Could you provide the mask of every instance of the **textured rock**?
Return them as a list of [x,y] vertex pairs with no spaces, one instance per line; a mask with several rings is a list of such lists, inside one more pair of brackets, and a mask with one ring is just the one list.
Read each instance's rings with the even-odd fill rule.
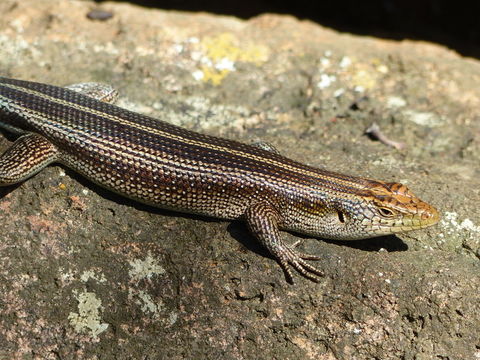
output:
[[[5,188],[0,203],[0,358],[173,359],[211,358],[246,359],[473,359],[480,356],[480,216],[478,211],[480,170],[479,63],[438,46],[419,42],[394,42],[335,33],[318,25],[286,16],[264,15],[247,21],[205,14],[165,12],[115,3],[102,3],[102,8],[114,14],[105,21],[90,20],[86,15],[97,6],[91,1],[4,0],[0,4],[0,75],[63,85],[84,81],[105,81],[119,87],[121,106],[193,129],[249,142],[260,139],[275,144],[281,153],[310,164],[347,173],[403,182],[442,211],[443,219],[437,227],[410,234],[355,242],[328,242],[305,238],[304,250],[326,256],[319,265],[326,273],[324,281],[316,285],[298,277],[296,286],[288,286],[278,265],[261,250],[241,223],[228,223],[154,209],[122,199],[95,186],[70,171],[54,165],[16,188]],[[397,151],[362,135],[374,120],[388,137],[406,144],[405,150]],[[2,150],[9,142],[2,137]],[[296,236],[285,234],[293,243]]]

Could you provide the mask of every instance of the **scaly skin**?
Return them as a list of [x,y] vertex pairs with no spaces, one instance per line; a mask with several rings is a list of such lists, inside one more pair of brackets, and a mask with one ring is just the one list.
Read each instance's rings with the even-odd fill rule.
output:
[[377,181],[340,174],[302,164],[281,155],[274,149],[264,144],[255,146],[193,132],[149,117],[134,113],[97,99],[108,100],[113,98],[94,85],[78,85],[70,89],[19,80],[0,78],[0,126],[9,131],[22,135],[0,159],[0,185],[7,185],[25,180],[49,164],[55,162],[61,163],[103,187],[132,199],[163,208],[227,219],[242,219],[246,221],[253,234],[275,257],[291,281],[292,277],[290,265],[306,277],[316,281],[322,272],[304,261],[320,257],[297,252],[283,242],[279,229],[288,230],[323,238],[340,239],[359,239],[419,229],[435,224],[440,219],[437,210],[419,199],[402,184]]

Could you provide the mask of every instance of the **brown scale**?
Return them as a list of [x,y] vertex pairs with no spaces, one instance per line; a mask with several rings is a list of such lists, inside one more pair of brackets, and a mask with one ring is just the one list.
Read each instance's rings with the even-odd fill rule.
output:
[[418,229],[435,224],[440,217],[434,208],[417,198],[402,184],[388,183],[340,174],[308,166],[282,156],[270,146],[253,146],[190,131],[92,98],[111,99],[114,91],[100,85],[78,85],[71,90],[54,86],[11,79],[0,78],[0,127],[17,134],[24,134],[0,158],[0,185],[7,185],[25,180],[52,162],[62,163],[102,186],[125,196],[154,206],[228,219],[242,219],[246,221],[252,233],[279,262],[289,279],[292,280],[291,266],[308,279],[317,281],[322,272],[305,261],[320,259],[315,256],[300,253],[282,241],[279,229],[294,231],[318,237],[337,239],[359,239]]

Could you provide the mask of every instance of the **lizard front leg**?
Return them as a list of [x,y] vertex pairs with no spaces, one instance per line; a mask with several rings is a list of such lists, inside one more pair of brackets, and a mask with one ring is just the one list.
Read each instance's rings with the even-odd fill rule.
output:
[[321,258],[313,255],[299,253],[294,250],[294,246],[290,246],[284,243],[281,237],[279,229],[279,224],[281,221],[281,215],[273,206],[266,202],[258,202],[249,206],[245,213],[245,218],[249,228],[252,233],[260,242],[274,257],[278,262],[284,271],[289,282],[293,283],[292,267],[305,277],[313,281],[318,282],[320,276],[323,276],[323,272],[309,264],[304,260],[318,260]]

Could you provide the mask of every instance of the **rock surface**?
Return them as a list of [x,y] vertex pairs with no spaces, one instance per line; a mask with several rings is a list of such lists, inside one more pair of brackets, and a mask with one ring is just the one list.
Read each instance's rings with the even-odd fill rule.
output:
[[[241,223],[228,223],[149,208],[110,194],[60,166],[52,166],[21,185],[2,189],[0,204],[0,359],[408,359],[480,359],[480,215],[478,209],[480,182],[479,61],[463,58],[445,48],[423,42],[395,42],[336,33],[318,25],[286,16],[262,15],[247,21],[199,13],[165,12],[116,3],[102,3],[102,8],[114,14],[103,22],[86,16],[96,5],[91,1],[41,0],[5,0],[0,3],[0,75],[62,85],[85,81],[110,82],[123,94],[119,105],[195,130],[249,142],[260,139],[275,144],[281,153],[315,166],[378,179],[403,182],[442,212],[442,222],[433,228],[403,235],[355,242],[335,242],[304,239],[304,251],[325,255],[319,265],[327,276],[317,285],[297,276],[295,286],[287,285],[279,266],[260,249]],[[404,150],[393,149],[364,136],[364,130],[375,121],[386,135],[407,145]],[[7,135],[0,143],[2,151],[13,138]],[[285,234],[289,241],[295,241],[296,235]]]

